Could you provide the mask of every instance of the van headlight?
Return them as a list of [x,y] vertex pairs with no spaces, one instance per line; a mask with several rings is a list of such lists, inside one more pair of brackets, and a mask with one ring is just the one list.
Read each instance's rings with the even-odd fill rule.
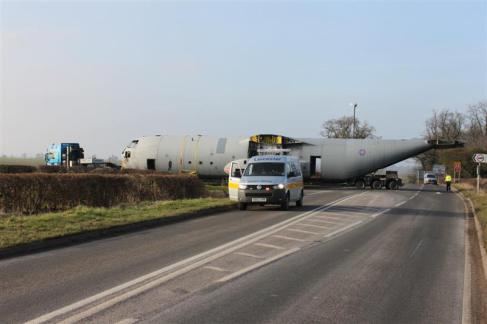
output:
[[273,188],[276,189],[284,189],[285,187],[285,185],[283,184],[277,184],[279,185],[274,185]]
[[239,184],[239,189],[240,189],[244,190],[247,189],[247,185],[245,184]]

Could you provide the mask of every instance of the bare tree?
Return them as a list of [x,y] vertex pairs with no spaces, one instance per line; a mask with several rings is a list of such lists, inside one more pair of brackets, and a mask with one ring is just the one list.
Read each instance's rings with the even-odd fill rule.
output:
[[[324,122],[322,126],[321,136],[328,138],[353,138],[353,117],[344,116],[338,119],[332,119]],[[355,138],[373,138],[375,133],[375,128],[366,122],[361,122],[358,120],[356,120]]]
[[469,106],[468,110],[467,117],[469,121],[468,129],[466,133],[469,145],[471,146],[484,147],[487,145],[487,101],[482,101],[478,103]]
[[453,112],[449,110],[445,109],[440,111],[433,111],[433,116],[426,121],[426,138],[430,140],[457,140],[463,137],[465,133],[465,116],[458,112]]

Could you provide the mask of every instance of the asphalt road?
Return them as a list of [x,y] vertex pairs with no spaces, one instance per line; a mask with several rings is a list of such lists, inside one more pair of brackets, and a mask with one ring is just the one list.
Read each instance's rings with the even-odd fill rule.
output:
[[383,191],[315,190],[308,192],[303,208],[286,211],[264,208],[256,208],[245,212],[235,211],[48,252],[0,261],[0,322],[47,321],[137,322],[212,323],[298,322],[343,323],[460,323],[463,317],[465,253],[464,237],[465,227],[463,202],[454,194],[436,193],[436,187],[419,188],[411,187],[398,191]]

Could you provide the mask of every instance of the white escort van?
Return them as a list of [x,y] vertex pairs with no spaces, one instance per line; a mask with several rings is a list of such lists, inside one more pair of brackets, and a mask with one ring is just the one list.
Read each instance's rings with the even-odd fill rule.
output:
[[288,210],[290,202],[296,202],[296,206],[303,206],[304,186],[302,173],[299,161],[296,157],[276,155],[265,155],[253,157],[247,160],[242,160],[232,161],[229,169],[229,196],[231,200],[238,201],[239,210],[245,210],[249,204],[257,204],[261,205],[272,204],[279,204],[283,210]]

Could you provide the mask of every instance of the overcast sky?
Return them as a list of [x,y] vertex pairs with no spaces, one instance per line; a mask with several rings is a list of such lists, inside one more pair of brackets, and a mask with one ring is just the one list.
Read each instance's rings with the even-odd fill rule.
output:
[[119,153],[131,139],[145,135],[166,134],[249,135],[256,133],[275,133],[299,137],[318,137],[322,121],[352,113],[350,101],[358,101],[358,116],[376,127],[378,135],[384,138],[410,138],[423,136],[424,122],[433,109],[447,108],[465,110],[467,105],[487,98],[487,2],[316,2],[221,2],[59,1],[54,2],[0,1],[1,35],[0,154],[42,153],[51,142],[80,141],[88,155],[97,154],[100,158]]

